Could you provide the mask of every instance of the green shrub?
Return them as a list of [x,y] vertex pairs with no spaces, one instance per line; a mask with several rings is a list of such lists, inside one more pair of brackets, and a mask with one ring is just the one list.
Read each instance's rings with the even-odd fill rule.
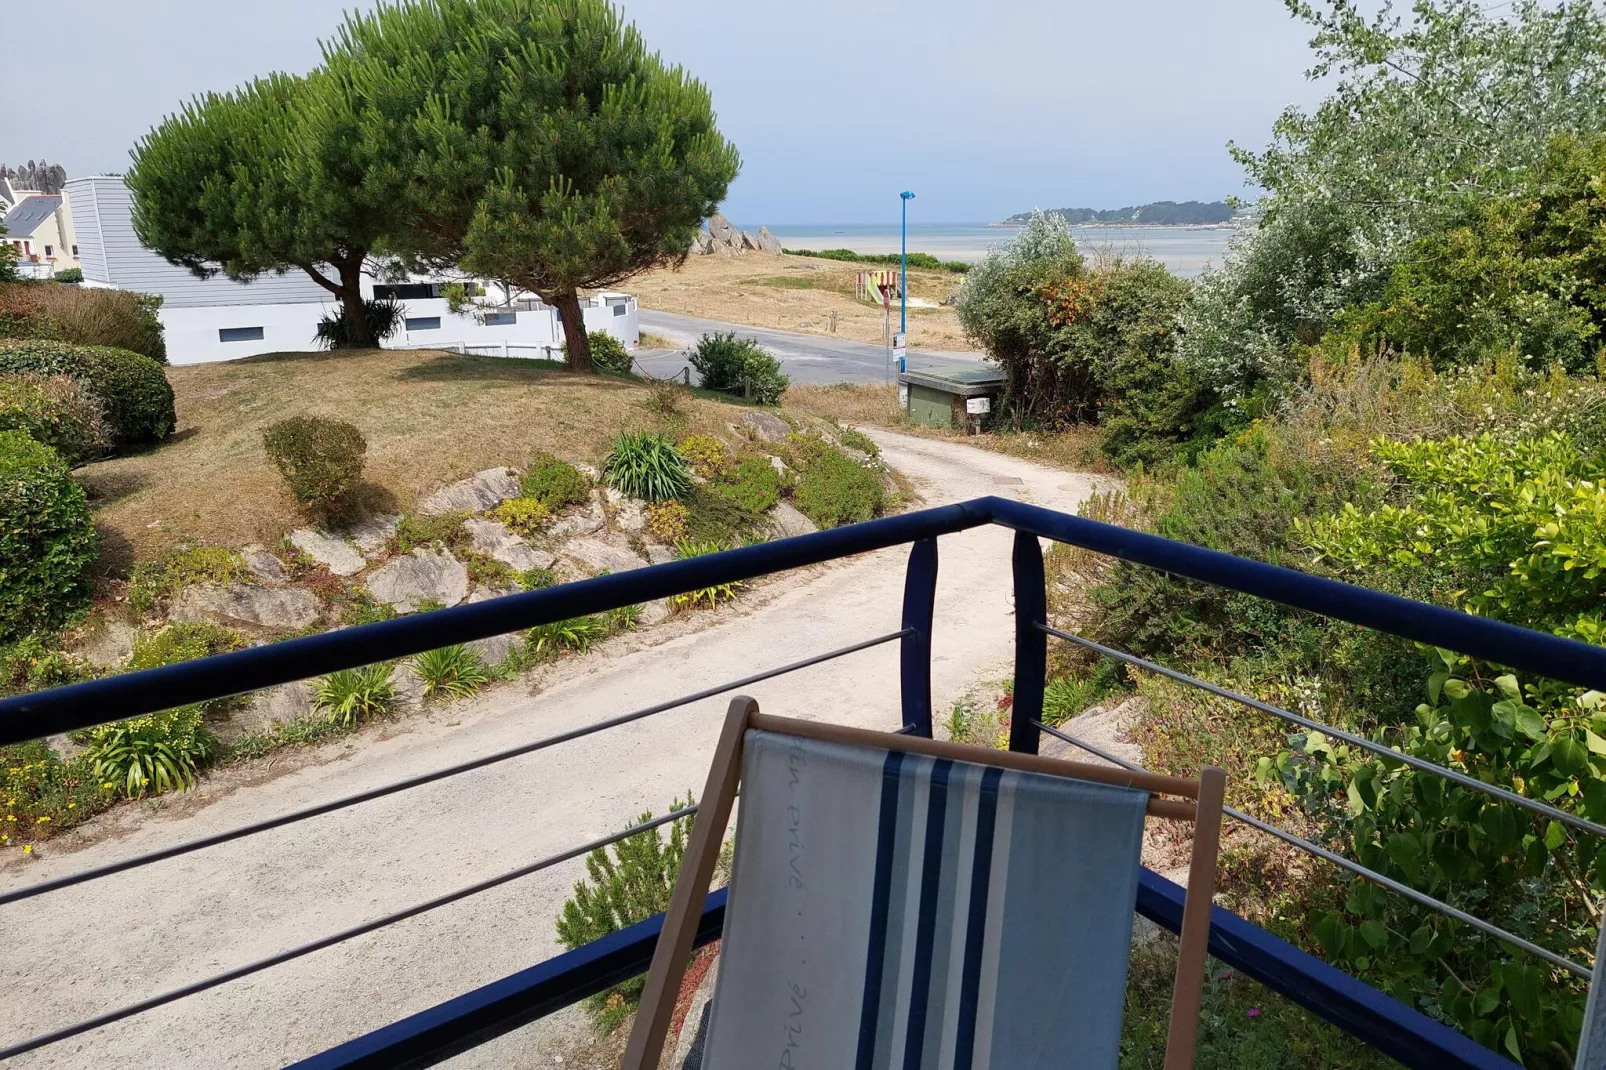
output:
[[886,494],[881,471],[860,465],[835,448],[826,446],[816,449],[799,477],[793,498],[799,510],[822,528],[867,521],[880,514],[886,506]]
[[[900,266],[903,262],[901,253],[880,254],[865,254],[846,249],[829,249],[816,251],[804,249],[784,249],[784,254],[827,259],[853,263],[867,263],[890,266]],[[907,263],[910,268],[939,269],[961,274],[970,270],[971,265],[963,261],[942,261],[928,253],[912,252],[907,254]]]
[[[567,949],[574,950],[667,910],[684,856],[691,820],[690,816],[669,823],[667,840],[658,829],[646,830],[586,856],[587,879],[578,881],[557,922],[557,937]],[[639,1000],[646,980],[643,974],[587,999],[586,1004],[602,1032],[610,1031],[627,1018]],[[671,814],[691,806],[692,796],[674,802],[670,808]],[[654,815],[644,812],[632,825],[645,824]]]
[[778,360],[751,339],[738,338],[733,331],[722,334],[704,334],[690,354],[689,361],[700,375],[699,385],[705,388],[746,398],[759,404],[776,405],[791,382],[782,372]]
[[715,436],[707,434],[691,434],[682,438],[677,445],[677,449],[686,459],[695,474],[706,479],[712,479],[723,471],[728,461],[728,452],[724,443]]
[[298,503],[319,515],[329,516],[341,509],[360,480],[365,461],[366,442],[360,431],[348,422],[313,416],[298,416],[272,424],[263,434],[264,448],[269,460],[278,470]]
[[521,480],[521,496],[541,501],[551,512],[557,512],[567,505],[584,503],[590,495],[590,482],[574,466],[548,453],[540,452],[535,455]]
[[464,544],[465,536],[462,525],[469,514],[462,512],[449,512],[435,515],[406,514],[400,522],[394,536],[396,553],[401,554],[411,553],[415,548],[442,547],[450,548]]
[[763,457],[745,457],[711,483],[715,491],[751,514],[762,514],[779,501],[782,487],[780,473]]
[[94,774],[93,763],[83,755],[65,762],[42,740],[32,740],[0,748],[0,848],[22,844],[24,852],[31,852],[31,842],[44,839],[82,821],[108,806],[115,798]]
[[314,710],[327,716],[331,722],[346,728],[351,728],[389,713],[395,705],[397,693],[392,677],[392,668],[385,663],[355,669],[339,670],[326,677],[316,690],[313,701]]
[[[161,296],[100,288],[82,288],[71,285],[32,284],[8,287],[0,299],[0,338],[42,339],[82,346],[105,346],[146,356],[160,364],[168,363],[163,331],[158,311],[162,303]],[[61,272],[54,281],[64,281]]]
[[[372,345],[377,345],[393,335],[402,327],[405,316],[405,307],[397,301],[386,299],[365,299],[362,304],[372,336]],[[345,304],[341,303],[319,320],[314,339],[330,350],[356,347]]]
[[73,481],[58,454],[19,431],[0,431],[0,642],[8,642],[25,633],[56,628],[86,603],[89,591],[85,570],[96,559],[98,543],[83,489]]
[[631,371],[633,364],[632,356],[623,343],[605,331],[591,331],[587,334],[592,364],[595,369],[616,374],[626,374]]
[[103,406],[80,382],[64,375],[45,375],[37,373],[0,374],[0,431],[22,431],[35,440],[56,450],[70,466],[96,457],[106,448],[108,435]]
[[379,622],[392,619],[397,616],[395,609],[389,604],[375,600],[365,588],[356,588],[341,612],[340,623],[344,626],[354,626]]
[[762,515],[748,510],[732,498],[711,487],[694,486],[684,503],[686,507],[684,537],[696,542],[717,544],[724,546],[739,544],[759,531],[763,523]]
[[461,554],[460,559],[464,565],[470,580],[477,589],[503,589],[513,584],[515,580],[515,572],[510,566],[485,554],[471,551]]
[[539,498],[531,497],[519,497],[505,500],[494,509],[491,515],[511,530],[523,536],[534,536],[539,534],[543,525],[550,519],[551,512],[547,504]]
[[517,578],[517,582],[522,589],[527,591],[547,588],[558,584],[558,578],[552,570],[541,568],[533,568],[520,573]]
[[43,340],[0,341],[0,373],[32,372],[49,375],[66,375],[80,381],[104,406],[112,444],[119,448],[149,444],[166,438],[176,426],[173,391],[159,362],[127,350]]
[[642,609],[641,605],[626,605],[608,611],[604,615],[604,622],[608,634],[612,635],[636,630],[639,626]]
[[239,552],[218,547],[198,546],[177,550],[161,562],[141,562],[132,571],[127,591],[128,603],[139,613],[148,613],[183,587],[199,585],[226,586],[245,577],[248,571]]
[[611,486],[628,496],[654,502],[683,497],[691,490],[693,483],[687,461],[666,438],[643,431],[623,433],[616,439],[602,467],[603,474]]
[[52,277],[52,281],[63,284],[78,284],[83,282],[84,276],[81,268],[66,268],[55,273]]
[[686,506],[678,501],[670,500],[649,505],[646,511],[645,530],[648,535],[661,543],[671,545],[687,536],[689,511]]
[[[229,628],[210,622],[176,622],[154,633],[136,634],[128,667],[129,672],[175,664],[240,649],[246,644],[241,636]],[[207,714],[230,708],[238,702],[238,698],[230,697],[201,704],[200,709]]]
[[414,671],[422,683],[424,699],[430,699],[439,696],[447,698],[466,698],[476,693],[492,681],[492,676],[479,653],[461,643],[429,651],[414,658],[412,663]]
[[840,431],[838,438],[839,443],[842,447],[857,450],[876,460],[880,456],[880,448],[868,435],[854,428],[849,427]]
[[584,616],[535,626],[527,631],[528,648],[530,653],[537,656],[550,656],[565,650],[584,653],[592,643],[606,637],[609,630],[607,623],[592,616]]
[[24,636],[16,642],[0,649],[0,695],[16,694],[62,686],[90,678],[95,674],[87,663],[55,647],[38,633]]
[[93,764],[94,774],[104,788],[130,798],[174,790],[186,791],[193,785],[200,769],[214,751],[214,741],[203,724],[203,715],[199,706],[184,707],[87,729],[85,755]]

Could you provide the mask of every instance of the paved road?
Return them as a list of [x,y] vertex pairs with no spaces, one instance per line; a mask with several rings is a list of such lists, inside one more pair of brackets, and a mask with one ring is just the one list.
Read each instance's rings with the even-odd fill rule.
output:
[[[779,358],[784,372],[797,382],[815,383],[852,382],[888,382],[888,353],[884,347],[812,334],[802,334],[705,320],[672,313],[642,309],[639,314],[640,329],[668,338],[678,346],[689,346],[705,333],[735,331],[739,336],[753,338]],[[979,353],[910,349],[906,361],[912,370],[945,364],[978,362],[984,357]],[[678,373],[687,365],[681,353],[658,350],[639,353],[636,361],[652,375],[662,378]]]
[[[615,830],[701,785],[727,700],[721,697],[378,801],[0,909],[5,955],[0,957],[0,1046],[135,1001],[426,900]],[[70,851],[77,832],[44,846],[35,862],[11,853],[0,867],[0,887],[13,887],[212,833],[488,753],[895,629],[899,623],[905,552],[895,549],[835,563],[752,590],[732,608],[629,635],[555,669],[544,679],[503,684],[471,701],[371,728],[343,743],[216,775],[193,793],[121,809],[90,822],[89,846]],[[554,922],[582,867],[578,860],[21,1058],[12,1067],[268,1068],[311,1054],[553,955]],[[988,527],[943,537],[934,637],[933,696],[940,717],[974,681],[1007,676],[1012,644],[1009,531]],[[994,493],[1070,510],[1092,489],[1090,479],[950,442],[871,432],[931,505]],[[769,712],[885,728],[898,723],[897,648],[889,644],[750,688]],[[566,1028],[541,1022],[452,1061],[453,1067],[551,1066],[582,1026],[570,1014]]]

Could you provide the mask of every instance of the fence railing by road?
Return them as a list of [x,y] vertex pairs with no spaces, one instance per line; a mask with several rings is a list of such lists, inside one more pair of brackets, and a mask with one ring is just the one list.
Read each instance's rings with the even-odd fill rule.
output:
[[[1605,649],[1004,499],[991,497],[673,563],[0,700],[0,745],[254,690],[861,553],[909,544],[900,628],[480,758],[203,838],[1,893],[0,908],[407,790],[610,729],[882,644],[899,643],[902,732],[932,733],[931,644],[941,536],[990,523],[1012,529],[1017,639],[1010,749],[1034,754],[1044,731],[1089,749],[1068,733],[1044,724],[1042,707],[1049,638],[1077,644],[1309,729],[1323,731],[1590,835],[1606,835],[1606,829],[1569,813],[1228,690],[1056,628],[1047,621],[1042,537],[1592,689],[1606,690]],[[299,1065],[322,1068],[431,1065],[647,969],[661,918],[650,920],[332,1049]],[[1511,1067],[1502,1056],[1218,907],[1213,914],[1212,954],[1409,1067]],[[580,844],[430,900],[133,1003],[6,1043],[0,1060],[68,1039],[486,891],[675,819],[672,814],[616,835]],[[1584,978],[1593,965],[1575,962],[1236,809],[1233,817],[1349,872]],[[1174,932],[1180,927],[1182,891],[1147,870],[1140,883],[1136,910]],[[723,893],[714,893],[705,904],[700,940],[716,939],[723,920]]]

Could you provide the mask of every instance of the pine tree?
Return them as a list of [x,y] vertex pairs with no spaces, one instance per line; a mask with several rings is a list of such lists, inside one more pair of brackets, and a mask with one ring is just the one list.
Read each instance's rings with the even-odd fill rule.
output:
[[405,206],[408,225],[391,235],[393,249],[415,262],[450,263],[538,294],[560,312],[571,367],[590,368],[590,354],[577,291],[614,285],[649,268],[682,261],[702,220],[714,212],[739,168],[739,155],[717,130],[709,90],[678,67],[665,65],[606,0],[409,0],[350,17],[325,55],[329,74],[344,87],[335,100],[361,101],[344,120],[354,128],[346,143],[407,162],[405,171],[364,166],[364,180]]

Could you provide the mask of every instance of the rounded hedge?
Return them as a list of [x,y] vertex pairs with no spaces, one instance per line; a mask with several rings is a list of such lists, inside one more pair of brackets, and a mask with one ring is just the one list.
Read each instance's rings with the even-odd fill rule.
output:
[[150,358],[126,350],[35,339],[19,340],[0,340],[0,373],[32,372],[49,375],[66,375],[85,384],[105,407],[111,445],[118,448],[148,444],[167,438],[176,425],[173,391],[160,364]]
[[8,642],[32,631],[58,627],[89,597],[86,571],[97,555],[97,541],[83,489],[69,477],[67,467],[55,451],[19,431],[0,431],[0,643]]
[[11,430],[22,431],[37,441],[56,450],[70,466],[98,456],[106,447],[106,432],[103,406],[84,384],[68,376],[20,373],[0,375],[0,431]]

